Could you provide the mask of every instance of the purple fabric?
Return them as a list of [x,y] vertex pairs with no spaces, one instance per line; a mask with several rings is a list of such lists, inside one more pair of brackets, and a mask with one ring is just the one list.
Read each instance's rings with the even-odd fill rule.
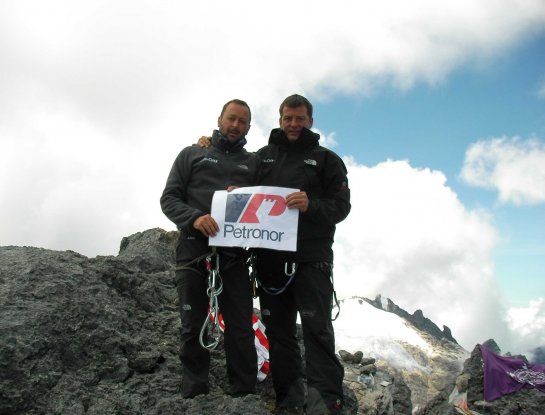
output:
[[504,395],[524,389],[535,388],[545,393],[545,365],[535,364],[529,364],[520,358],[500,356],[492,352],[484,346],[479,345],[484,364],[484,397],[486,401],[492,401]]

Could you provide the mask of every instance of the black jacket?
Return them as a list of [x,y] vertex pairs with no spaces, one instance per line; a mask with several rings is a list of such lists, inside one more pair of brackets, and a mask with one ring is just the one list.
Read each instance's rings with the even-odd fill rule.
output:
[[232,145],[215,129],[212,138],[212,145],[207,148],[191,146],[184,148],[177,157],[173,165],[160,201],[163,212],[178,228],[188,234],[203,236],[200,232],[194,229],[192,225],[198,217],[210,213],[213,194],[215,190],[226,190],[228,186],[236,186],[240,187],[256,185],[256,177],[259,167],[259,158],[253,153],[248,152],[243,148],[247,139],[242,139]]
[[283,131],[279,128],[271,131],[268,145],[258,151],[261,160],[260,185],[296,188],[307,193],[309,200],[309,206],[307,212],[299,214],[297,249],[296,253],[267,250],[258,250],[261,260],[281,258],[282,262],[287,260],[298,262],[333,262],[333,253],[332,248],[336,226],[335,225],[345,219],[350,211],[350,191],[348,187],[347,171],[342,159],[333,152],[319,145],[319,135],[307,129],[303,130],[296,141],[290,142]]

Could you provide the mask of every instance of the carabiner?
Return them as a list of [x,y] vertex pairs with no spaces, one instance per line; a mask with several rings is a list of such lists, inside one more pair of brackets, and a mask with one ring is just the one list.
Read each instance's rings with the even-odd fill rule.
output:
[[297,269],[297,265],[295,262],[291,263],[291,272],[288,272],[288,262],[286,262],[285,265],[285,275],[289,277],[291,277],[295,275]]

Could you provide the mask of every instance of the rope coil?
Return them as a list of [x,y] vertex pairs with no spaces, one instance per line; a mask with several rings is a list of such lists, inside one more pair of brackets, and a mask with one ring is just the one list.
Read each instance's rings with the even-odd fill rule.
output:
[[[219,270],[219,256],[214,248],[212,253],[206,257],[206,266],[208,273],[208,283],[207,294],[209,298],[209,309],[201,330],[199,338],[199,342],[202,347],[209,350],[213,350],[219,344],[221,332],[219,321],[219,296],[224,288]],[[210,321],[212,322],[211,336],[213,340],[211,343],[205,344],[204,338]]]

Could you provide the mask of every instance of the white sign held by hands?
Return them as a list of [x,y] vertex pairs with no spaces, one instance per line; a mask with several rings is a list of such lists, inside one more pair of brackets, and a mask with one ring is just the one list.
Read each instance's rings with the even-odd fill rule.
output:
[[213,196],[211,214],[218,224],[220,229],[216,236],[209,238],[209,246],[256,247],[290,251],[296,251],[297,243],[297,234],[299,209],[288,209],[285,200],[287,195],[298,191],[298,189],[264,186],[238,188],[230,192],[224,191],[216,191]]

